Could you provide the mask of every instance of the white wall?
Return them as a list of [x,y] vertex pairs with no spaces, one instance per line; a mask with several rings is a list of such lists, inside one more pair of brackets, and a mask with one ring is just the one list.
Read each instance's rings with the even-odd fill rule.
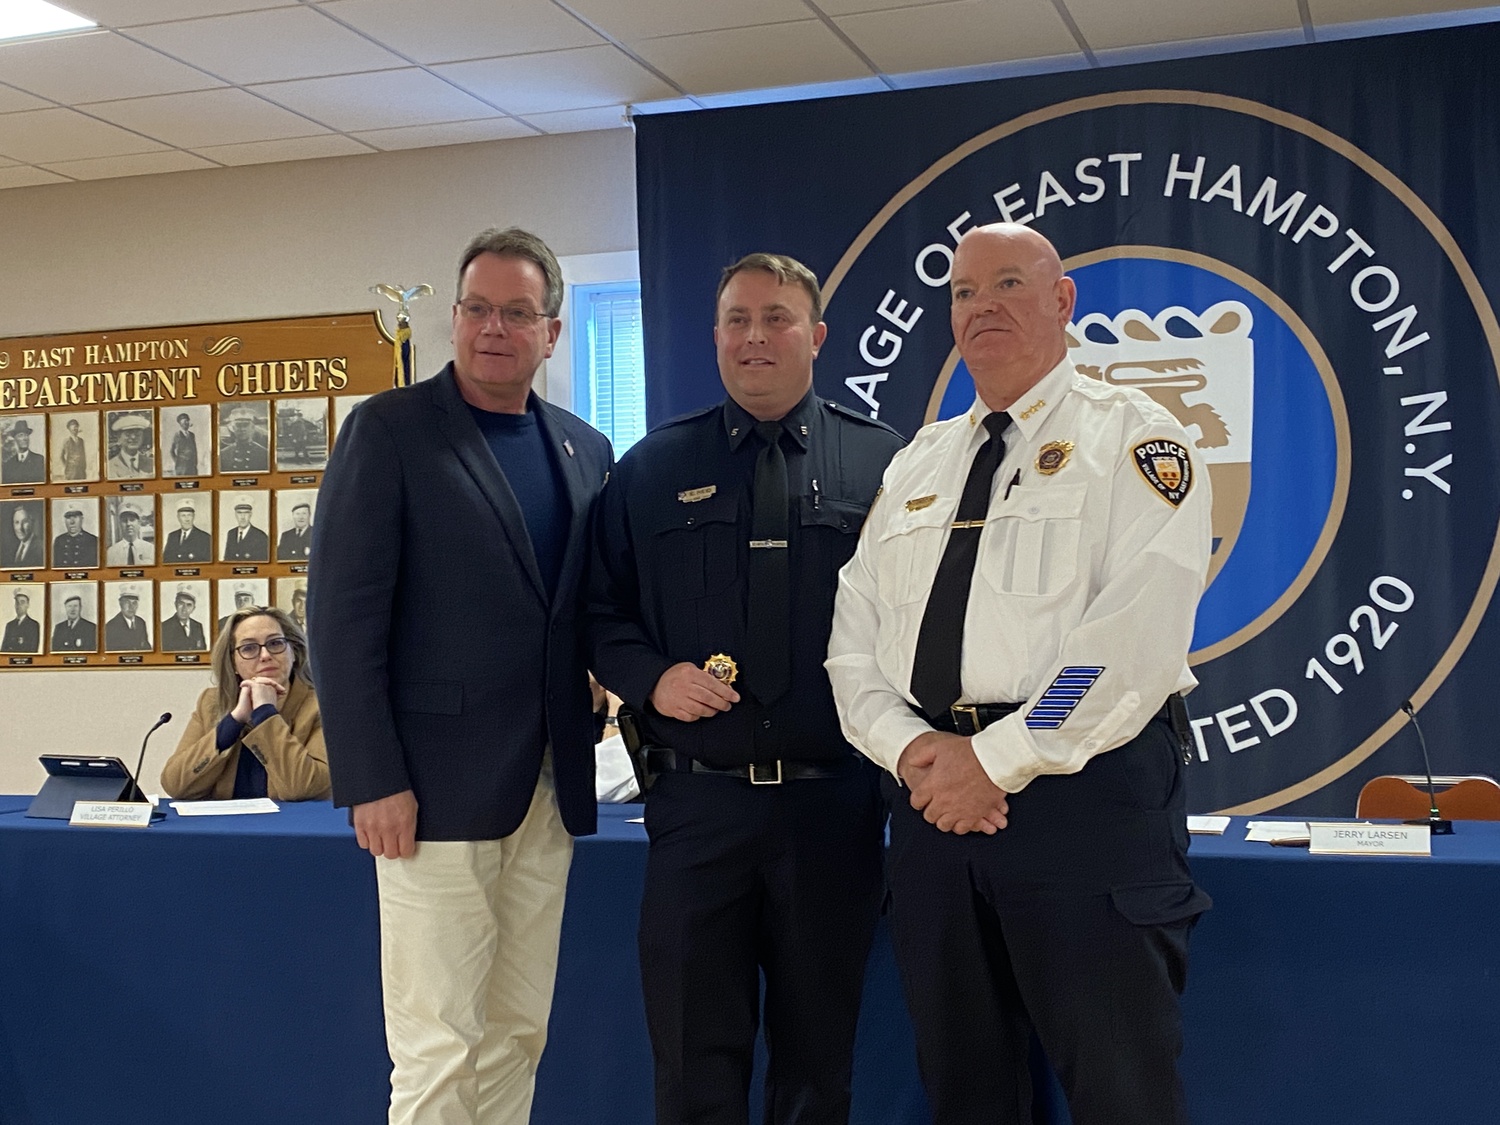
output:
[[[628,129],[441,148],[0,191],[0,337],[353,311],[380,306],[391,326],[393,305],[367,291],[375,283],[432,284],[437,294],[412,306],[419,372],[430,373],[450,358],[448,331],[457,257],[470,236],[489,225],[521,225],[543,236],[561,257],[636,249],[633,139]],[[143,775],[149,791],[208,677],[205,670],[0,671],[0,792],[33,793],[44,777],[35,757],[45,751],[118,754],[133,765],[142,734],[164,709],[178,717],[154,739]]]

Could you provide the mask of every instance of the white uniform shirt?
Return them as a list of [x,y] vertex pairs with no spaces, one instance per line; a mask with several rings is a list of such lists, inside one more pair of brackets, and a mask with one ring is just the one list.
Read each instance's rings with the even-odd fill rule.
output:
[[[991,780],[1006,792],[1018,792],[1038,775],[1077,773],[1092,756],[1121,745],[1140,732],[1171,693],[1196,686],[1186,660],[1209,559],[1211,499],[1208,474],[1180,423],[1145,394],[1079,376],[1067,357],[1011,408],[1004,460],[996,475],[967,608],[960,703],[1023,703],[1023,707],[973,737],[972,747]],[[981,421],[990,410],[978,399],[967,415],[925,427],[891,462],[853,558],[841,571],[827,666],[845,734],[858,749],[893,774],[904,747],[931,727],[908,706],[913,657],[927,599],[974,456],[988,435]],[[1191,462],[1187,493],[1170,502],[1174,448]],[[1054,472],[1042,472],[1058,460],[1060,442],[1074,445]]]
[[113,567],[139,566],[141,567],[154,565],[154,545],[139,538],[133,542],[134,563],[130,561],[132,544],[123,538],[110,545],[106,552],[106,566]]

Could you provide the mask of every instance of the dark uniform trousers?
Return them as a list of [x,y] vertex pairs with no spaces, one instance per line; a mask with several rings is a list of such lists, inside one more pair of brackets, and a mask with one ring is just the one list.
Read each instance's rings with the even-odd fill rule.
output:
[[849,1114],[854,1039],[866,963],[880,904],[884,816],[876,768],[852,755],[842,775],[757,786],[742,778],[671,772],[660,776],[646,798],[645,821],[650,841],[639,933],[644,995],[655,1057],[657,1121],[689,1125],[746,1125],[754,1041],[761,1017],[760,971],[764,972],[764,1022],[770,1062],[766,1080],[764,1121],[769,1125],[843,1125]]
[[905,789],[893,793],[888,864],[893,938],[917,1040],[919,1067],[937,1125],[1030,1125],[1032,1094],[1029,1053],[1034,1030],[1066,1093],[1074,1125],[1185,1125],[1187,1118],[1176,1064],[1182,1045],[1179,997],[1185,983],[1189,932],[1210,899],[1193,884],[1187,865],[1181,747],[1167,720],[1157,717],[1132,741],[1093,758],[1079,774],[1039,777],[1009,799],[1008,826],[995,835],[942,833],[911,808]]

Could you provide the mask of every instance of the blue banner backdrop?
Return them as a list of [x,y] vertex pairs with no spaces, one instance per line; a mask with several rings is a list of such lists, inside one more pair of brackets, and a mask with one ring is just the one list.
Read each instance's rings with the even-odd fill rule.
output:
[[1490,302],[1500,276],[1500,77],[1500,24],[905,92],[637,119],[638,187],[649,410],[653,423],[722,398],[711,342],[712,297],[720,268],[750,250],[787,251],[826,278],[828,341],[817,364],[817,390],[912,434],[922,423],[968,409],[974,389],[951,344],[946,286],[954,241],[970,226],[1005,219],[1030,223],[1056,243],[1081,292],[1071,334],[1075,363],[1092,377],[1138,386],[1173,411],[1193,435],[1213,479],[1215,555],[1194,638],[1192,809],[1349,816],[1359,785],[1379,772],[1420,772],[1420,753],[1401,706],[1416,703],[1438,772],[1498,772],[1497,623],[1489,609],[1499,567],[1500,328]]

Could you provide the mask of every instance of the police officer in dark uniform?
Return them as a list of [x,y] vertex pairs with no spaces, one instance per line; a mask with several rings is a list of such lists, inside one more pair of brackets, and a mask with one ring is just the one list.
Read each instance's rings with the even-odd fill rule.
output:
[[220,444],[220,473],[268,473],[270,466],[269,446],[260,441],[256,430],[257,414],[249,405],[235,406],[229,413],[230,433]]
[[84,512],[80,506],[70,505],[64,511],[65,530],[54,538],[52,546],[52,566],[56,569],[73,569],[98,567],[100,562],[98,537],[83,529]]
[[843,737],[824,667],[838,572],[851,555],[886,464],[903,443],[894,430],[812,394],[812,363],[825,335],[818,282],[805,266],[781,255],[753,254],[727,269],[720,284],[715,335],[726,402],[658,427],[623,457],[602,496],[590,597],[592,664],[596,676],[638,714],[654,780],[645,808],[650,845],[639,935],[643,983],[655,1063],[657,1124],[744,1122],[763,972],[768,1066],[766,1121],[780,1125],[844,1125],[849,1111],[853,1043],[865,963],[880,900],[883,817],[877,780]]

